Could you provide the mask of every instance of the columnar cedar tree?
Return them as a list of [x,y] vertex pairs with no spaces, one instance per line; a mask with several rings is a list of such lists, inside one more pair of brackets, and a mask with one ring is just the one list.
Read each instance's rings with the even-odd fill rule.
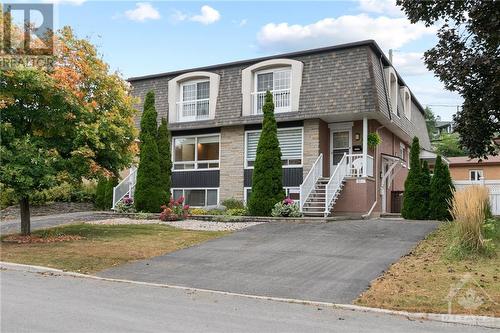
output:
[[156,112],[154,102],[155,97],[154,92],[150,91],[146,96],[143,114],[141,120],[141,129],[140,138],[141,142],[140,149],[140,159],[137,174],[137,181],[134,196],[135,205],[137,211],[148,212],[159,212],[162,201],[162,186],[159,181],[160,171],[160,161],[157,142]]
[[421,178],[423,188],[424,190],[424,197],[425,211],[427,212],[427,216],[428,218],[429,207],[430,193],[430,189],[431,177],[429,167],[427,161],[423,161],[422,166],[422,180]]
[[451,220],[450,208],[451,200],[453,196],[454,187],[453,185],[448,167],[442,160],[441,156],[437,156],[434,172],[430,186],[430,201],[429,212],[430,218],[438,220]]
[[254,165],[251,195],[248,204],[248,208],[251,215],[260,216],[269,216],[274,205],[284,199],[284,192],[282,184],[282,169],[281,152],[277,135],[277,126],[274,114],[274,106],[272,94],[268,91],[265,97],[265,102],[263,106],[263,113],[264,115],[262,129],[257,148],[256,157]]
[[141,117],[140,128],[141,128],[140,137],[141,141],[143,140],[143,136],[147,134],[155,138],[157,137],[157,114],[155,106],[155,95],[153,91],[149,91],[146,95],[144,102],[143,109],[143,113]]
[[428,206],[425,199],[427,191],[425,184],[424,178],[419,157],[420,149],[419,141],[417,137],[414,137],[410,152],[410,169],[405,184],[405,188],[403,198],[402,216],[406,219],[426,219],[428,216]]
[[161,123],[158,129],[157,143],[159,155],[160,169],[160,173],[158,179],[161,186],[162,194],[162,204],[167,204],[170,198],[171,180],[172,159],[171,158],[171,138],[166,119],[162,118]]
[[134,199],[136,210],[142,212],[148,212],[155,213],[159,212],[162,201],[162,189],[158,179],[160,172],[160,166],[158,149],[155,138],[149,135],[144,135],[141,143],[140,154],[140,160],[137,173],[137,181],[134,195]]

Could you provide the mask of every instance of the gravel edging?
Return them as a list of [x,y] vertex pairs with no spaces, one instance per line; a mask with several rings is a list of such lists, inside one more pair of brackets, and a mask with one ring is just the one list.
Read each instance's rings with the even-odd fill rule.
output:
[[228,222],[221,222],[205,221],[189,219],[180,221],[164,221],[145,219],[119,218],[112,218],[110,219],[90,221],[84,222],[88,224],[107,225],[128,225],[132,224],[136,225],[141,224],[158,224],[167,225],[181,229],[204,231],[233,231],[246,228],[263,223],[264,222],[238,222],[234,223]]

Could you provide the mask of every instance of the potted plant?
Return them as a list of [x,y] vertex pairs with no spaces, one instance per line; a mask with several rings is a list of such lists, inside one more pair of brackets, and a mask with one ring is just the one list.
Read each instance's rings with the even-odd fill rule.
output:
[[375,132],[371,132],[373,133],[369,133],[367,137],[367,144],[370,149],[375,149],[382,141],[382,140],[379,134]]

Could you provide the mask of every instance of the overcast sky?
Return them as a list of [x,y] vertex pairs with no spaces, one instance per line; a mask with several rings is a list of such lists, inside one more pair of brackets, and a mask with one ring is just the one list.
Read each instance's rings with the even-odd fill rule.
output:
[[88,37],[96,44],[108,63],[128,77],[213,64],[368,39],[374,39],[387,54],[390,48],[394,49],[394,65],[422,104],[429,105],[445,120],[449,120],[462,100],[456,94],[446,91],[438,80],[424,67],[421,54],[436,43],[435,27],[426,27],[421,24],[412,25],[405,17],[403,12],[394,5],[395,1],[379,0],[304,2],[148,2],[121,1],[110,2],[75,0],[59,0],[56,9],[56,26],[71,25],[79,37]]

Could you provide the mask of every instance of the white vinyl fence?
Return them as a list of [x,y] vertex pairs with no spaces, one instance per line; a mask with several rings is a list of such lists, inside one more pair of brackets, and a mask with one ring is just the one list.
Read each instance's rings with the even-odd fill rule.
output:
[[490,202],[492,213],[494,215],[500,215],[500,180],[483,180],[479,181],[454,181],[454,185],[457,191],[467,186],[476,185],[482,185],[486,186],[489,190]]

